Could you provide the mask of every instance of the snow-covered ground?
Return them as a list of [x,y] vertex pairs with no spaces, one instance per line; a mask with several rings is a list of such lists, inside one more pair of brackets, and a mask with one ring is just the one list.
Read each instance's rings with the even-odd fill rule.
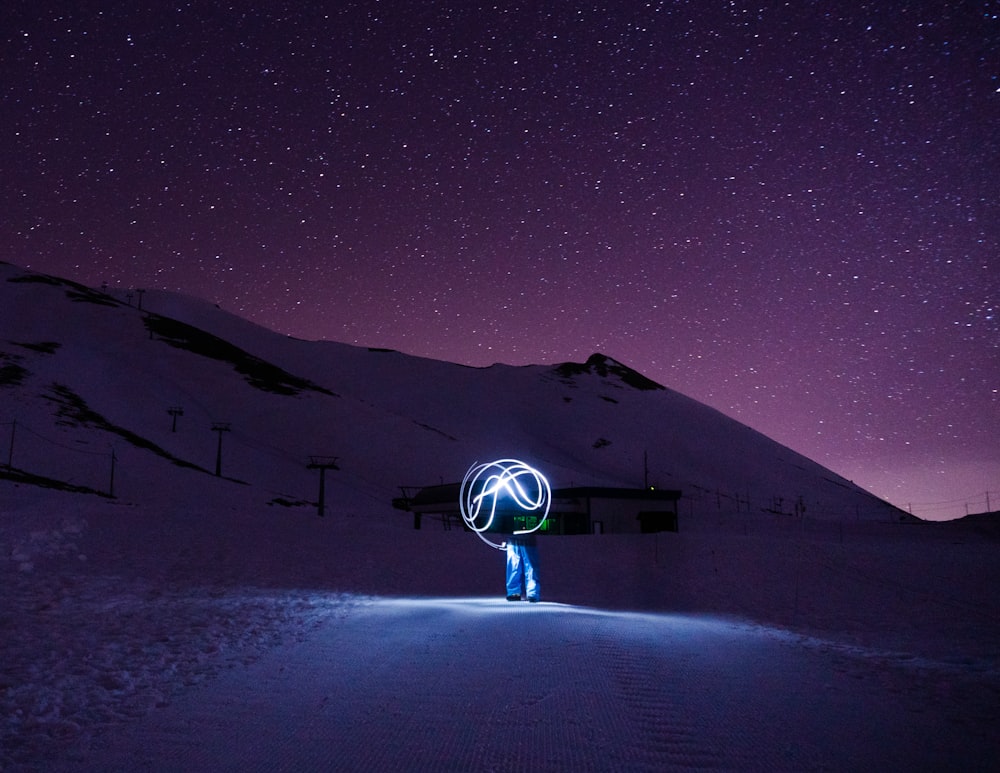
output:
[[[5,451],[0,487],[0,770],[332,770],[994,769],[1000,753],[994,722],[1000,711],[1000,540],[991,523],[921,524],[826,469],[681,394],[651,387],[639,375],[601,356],[583,364],[476,369],[343,345],[290,340],[191,299],[149,292],[143,312],[96,291],[0,264],[0,439]],[[390,503],[402,486],[457,481],[473,461],[524,453],[559,486],[653,484],[682,491],[678,533],[540,537],[543,604],[503,602],[503,558],[470,534],[425,517],[422,530]],[[327,480],[328,516],[316,516],[317,473],[306,464],[312,454],[340,455]]]
[[987,533],[955,524],[907,525],[823,522],[741,512],[681,521],[680,533],[542,538],[543,604],[509,604],[502,600],[502,557],[469,534],[426,519],[418,532],[405,514],[354,502],[318,519],[313,509],[269,506],[210,487],[142,507],[4,483],[1,522],[0,768],[7,770],[371,770],[962,769],[994,770],[1000,749],[995,723],[1000,707],[999,543]]

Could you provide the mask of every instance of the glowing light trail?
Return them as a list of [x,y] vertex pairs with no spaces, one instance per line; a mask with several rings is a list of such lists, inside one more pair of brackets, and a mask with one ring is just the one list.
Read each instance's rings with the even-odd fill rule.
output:
[[502,459],[483,464],[475,463],[468,471],[463,479],[460,494],[460,508],[464,522],[485,542],[496,549],[503,549],[505,544],[492,541],[483,535],[493,526],[499,508],[503,510],[513,507],[526,513],[538,514],[539,521],[532,528],[515,530],[512,534],[519,535],[530,534],[541,528],[547,518],[551,502],[551,489],[545,476],[536,469],[516,459]]

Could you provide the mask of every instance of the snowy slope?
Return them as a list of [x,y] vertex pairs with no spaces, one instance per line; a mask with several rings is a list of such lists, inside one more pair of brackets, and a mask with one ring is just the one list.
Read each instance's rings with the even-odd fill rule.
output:
[[[580,365],[473,368],[340,344],[289,340],[194,299],[146,292],[143,310],[84,287],[0,264],[0,451],[10,453],[13,470],[0,469],[0,764],[3,770],[214,769],[237,766],[232,739],[242,733],[241,758],[248,767],[298,769],[423,766],[427,769],[913,769],[912,762],[949,760],[963,769],[988,769],[996,756],[1000,568],[995,531],[978,524],[914,524],[849,482],[718,413],[600,356]],[[556,485],[640,485],[647,453],[651,484],[683,490],[679,533],[558,537],[542,540],[543,604],[518,607],[502,601],[502,558],[469,534],[433,523],[419,531],[391,503],[400,486],[456,480],[474,459],[520,454],[542,465]],[[318,474],[306,466],[310,454],[339,456],[339,469],[328,474],[329,518],[314,516]],[[457,735],[451,717],[516,723]],[[215,422],[230,422],[217,478]],[[532,614],[528,639],[514,622]],[[184,407],[174,433],[168,407]],[[801,496],[805,517],[786,515]]]
[[[115,495],[138,503],[165,487],[189,486],[193,476],[214,476],[220,435],[223,476],[254,486],[263,500],[313,501],[317,474],[306,467],[310,456],[338,456],[340,471],[330,475],[331,499],[343,504],[374,500],[388,505],[401,487],[457,480],[473,460],[520,455],[543,467],[555,485],[654,485],[683,491],[682,513],[693,514],[728,509],[792,511],[799,502],[818,518],[892,520],[903,514],[826,469],[708,407],[651,382],[616,362],[596,354],[585,364],[476,368],[330,342],[306,342],[278,335],[200,301],[164,292],[146,292],[142,306],[70,283],[0,263],[0,355],[10,375],[4,382],[0,435],[15,422],[12,465],[26,472],[102,491],[110,490],[114,452]],[[175,433],[167,409],[183,408]],[[212,432],[216,422],[229,423],[229,431]]]

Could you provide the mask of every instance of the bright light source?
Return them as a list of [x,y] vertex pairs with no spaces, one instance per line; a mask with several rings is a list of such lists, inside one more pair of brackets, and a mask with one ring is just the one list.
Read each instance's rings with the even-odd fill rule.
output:
[[514,530],[514,534],[520,535],[533,533],[541,528],[547,518],[551,502],[551,490],[547,479],[538,470],[523,462],[513,459],[502,459],[483,464],[474,463],[463,478],[460,494],[460,508],[464,521],[484,542],[498,549],[503,549],[504,545],[493,542],[484,535],[494,524],[498,511],[514,509],[535,515],[539,520],[531,529]]

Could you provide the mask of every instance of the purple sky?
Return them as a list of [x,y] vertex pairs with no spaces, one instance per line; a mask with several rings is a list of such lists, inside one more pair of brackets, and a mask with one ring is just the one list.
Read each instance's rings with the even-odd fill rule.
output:
[[291,335],[377,346],[474,365],[579,361],[598,350],[773,437],[924,518],[950,517],[1000,507],[1000,8],[996,2],[942,3],[691,2],[583,4],[297,2],[257,4],[268,9],[221,10],[212,3],[15,3],[2,24],[0,240],[6,261],[95,285],[180,289]]

